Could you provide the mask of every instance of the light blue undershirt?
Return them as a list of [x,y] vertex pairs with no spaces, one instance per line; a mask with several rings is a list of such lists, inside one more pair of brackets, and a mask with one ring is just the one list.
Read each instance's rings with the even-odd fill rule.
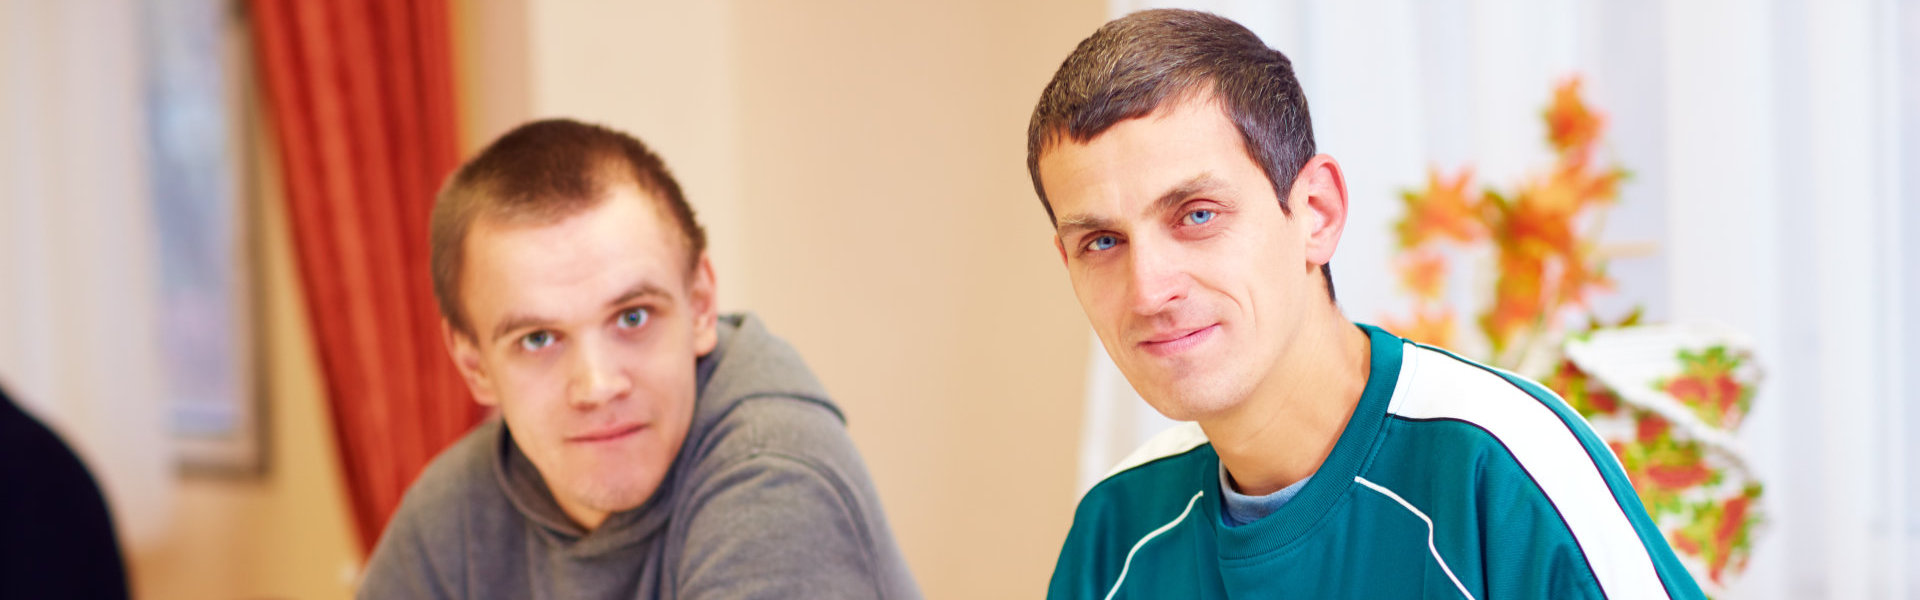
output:
[[1219,476],[1223,509],[1221,513],[1222,522],[1229,527],[1238,527],[1261,519],[1277,511],[1294,497],[1311,478],[1311,475],[1270,494],[1259,496],[1248,496],[1234,490],[1223,464],[1219,470]]

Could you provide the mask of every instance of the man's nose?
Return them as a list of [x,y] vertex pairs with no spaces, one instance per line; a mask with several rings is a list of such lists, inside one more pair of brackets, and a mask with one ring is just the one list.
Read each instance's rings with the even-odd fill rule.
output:
[[578,408],[593,408],[607,403],[631,391],[633,383],[627,372],[615,358],[610,350],[589,342],[577,345],[574,349],[574,367],[570,383],[569,402]]
[[1185,297],[1190,280],[1171,248],[1151,240],[1139,240],[1129,246],[1130,271],[1129,290],[1130,309],[1135,313],[1143,316],[1157,314],[1164,311],[1171,304]]

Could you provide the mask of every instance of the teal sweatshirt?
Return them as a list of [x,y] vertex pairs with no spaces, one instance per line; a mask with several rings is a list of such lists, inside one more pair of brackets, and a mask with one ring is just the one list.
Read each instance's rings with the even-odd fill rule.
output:
[[1149,442],[1083,497],[1054,571],[1048,596],[1054,599],[1186,598],[1702,598],[1701,592],[1650,520],[1615,457],[1582,419],[1557,397],[1531,381],[1363,325],[1372,347],[1369,378],[1353,414],[1326,461],[1292,500],[1272,514],[1244,526],[1228,527],[1221,520],[1219,458],[1198,427],[1185,423]]

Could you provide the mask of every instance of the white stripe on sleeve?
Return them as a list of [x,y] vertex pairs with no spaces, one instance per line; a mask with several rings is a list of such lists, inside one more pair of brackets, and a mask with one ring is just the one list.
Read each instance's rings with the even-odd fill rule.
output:
[[[1491,371],[1430,349],[1408,344],[1404,356],[1401,385],[1389,411],[1409,419],[1453,419],[1472,423],[1491,433],[1510,451],[1566,521],[1605,593],[1613,598],[1669,598],[1651,557],[1590,456],[1572,431],[1545,402],[1562,402],[1558,398],[1538,399]],[[1604,459],[1618,464],[1609,452]]]

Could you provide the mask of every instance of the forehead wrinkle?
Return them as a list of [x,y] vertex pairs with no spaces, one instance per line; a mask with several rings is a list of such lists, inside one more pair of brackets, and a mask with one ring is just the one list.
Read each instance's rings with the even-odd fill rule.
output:
[[[1205,171],[1163,192],[1152,202],[1143,208],[1141,215],[1143,219],[1151,219],[1156,215],[1169,211],[1188,199],[1200,195],[1219,190],[1225,184],[1210,171]],[[1057,231],[1063,233],[1082,229],[1091,230],[1113,229],[1118,224],[1114,219],[1100,215],[1076,213],[1062,217],[1058,220]]]
[[[685,238],[667,227],[658,206],[637,189],[629,187],[610,194],[591,208],[544,223],[515,222],[493,218],[479,218],[467,240],[470,277],[463,278],[462,288],[472,288],[487,280],[496,286],[513,281],[516,288],[572,288],[599,298],[590,310],[620,306],[641,298],[657,298],[670,302],[680,297],[668,283],[688,269],[679,255],[687,250]],[[496,340],[531,327],[559,327],[573,318],[566,313],[590,307],[551,303],[558,297],[537,294],[510,301],[504,298],[492,302],[494,314],[505,313],[493,324],[474,322],[476,331]],[[623,230],[635,224],[610,222],[606,210],[642,213],[651,225],[640,225],[617,247],[601,243],[577,244],[570,241],[622,237],[605,231],[612,226]],[[638,259],[634,251],[649,256],[659,254],[660,261]],[[479,294],[479,290],[467,289],[466,294]],[[636,251],[632,244],[647,246]]]

